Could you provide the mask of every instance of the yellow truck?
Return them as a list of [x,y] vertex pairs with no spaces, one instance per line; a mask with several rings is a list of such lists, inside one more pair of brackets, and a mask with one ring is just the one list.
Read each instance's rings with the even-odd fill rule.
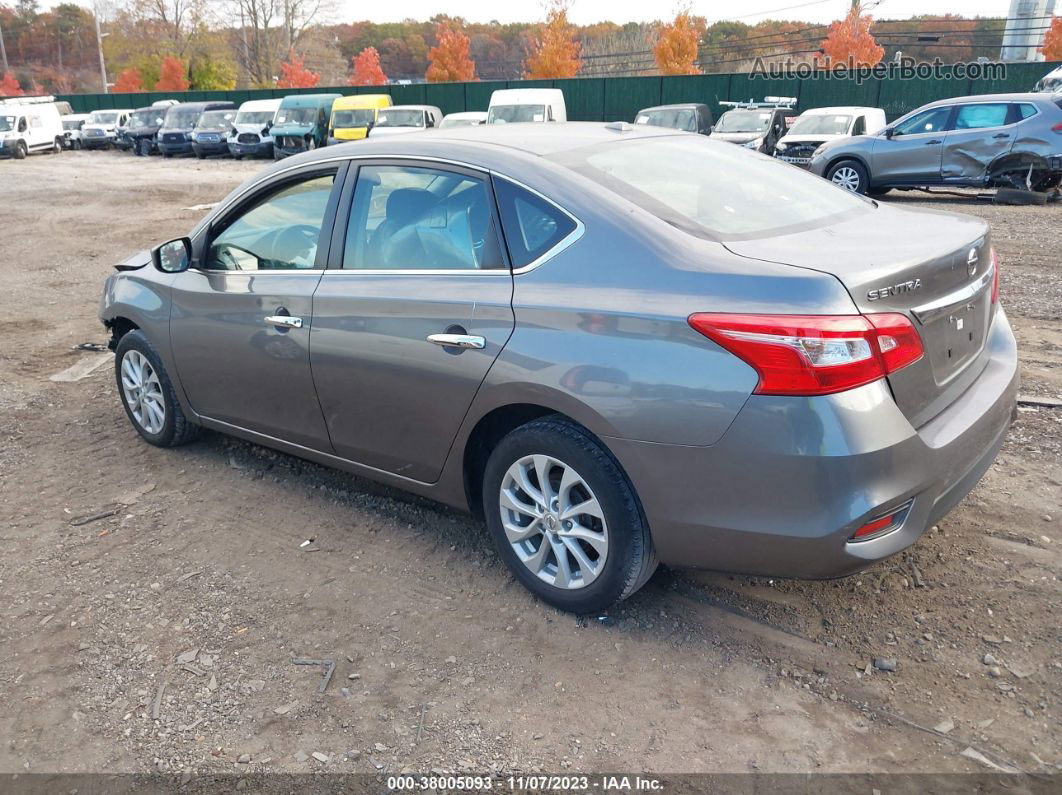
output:
[[369,129],[376,121],[378,111],[393,106],[390,94],[362,94],[342,97],[334,101],[329,127],[328,144],[338,143],[366,138]]

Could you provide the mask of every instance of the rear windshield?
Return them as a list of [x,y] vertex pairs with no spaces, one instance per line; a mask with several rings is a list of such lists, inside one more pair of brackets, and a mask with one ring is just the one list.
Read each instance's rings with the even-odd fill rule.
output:
[[638,112],[634,123],[676,129],[686,131],[697,131],[696,113],[691,109],[662,109],[657,110]]
[[638,205],[663,220],[693,234],[714,239],[738,239],[771,236],[811,225],[821,225],[848,215],[872,211],[875,204],[784,162],[701,136],[664,136],[593,145],[555,155],[551,158],[572,169]]

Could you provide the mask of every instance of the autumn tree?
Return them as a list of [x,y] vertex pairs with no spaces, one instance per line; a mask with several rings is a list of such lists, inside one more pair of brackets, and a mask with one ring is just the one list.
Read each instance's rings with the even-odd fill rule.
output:
[[317,86],[320,80],[320,75],[305,67],[303,57],[291,49],[287,62],[281,64],[280,69],[281,74],[275,85],[279,88],[307,88]]
[[160,69],[160,76],[154,87],[154,91],[168,91],[183,92],[189,89],[190,83],[186,75],[187,70],[184,61],[174,56],[168,56],[163,59]]
[[145,89],[142,77],[139,71],[134,66],[123,70],[119,73],[113,86],[113,93],[132,93],[143,92]]
[[469,56],[470,44],[469,36],[445,22],[440,22],[436,28],[437,45],[428,50],[429,65],[424,76],[428,82],[466,82],[475,80],[475,64]]
[[380,62],[379,54],[375,47],[366,47],[352,59],[353,70],[347,85],[358,86],[371,86],[386,85],[387,77],[382,68]]
[[569,0],[552,0],[547,7],[547,17],[546,22],[532,42],[525,66],[527,79],[567,78],[576,76],[581,65],[580,46],[576,39],[574,30],[568,19]]
[[10,72],[5,72],[0,80],[0,96],[19,96],[23,94],[20,84],[15,75]]
[[1040,50],[1048,61],[1062,61],[1062,17],[1054,17],[1050,27],[1045,36],[1043,45]]
[[658,40],[653,48],[654,59],[662,75],[688,75],[701,73],[696,64],[698,53],[698,42],[703,26],[699,29],[687,8],[678,12],[673,22],[660,28]]
[[870,31],[872,16],[861,14],[862,8],[858,0],[853,0],[850,11],[844,19],[831,24],[826,39],[822,42],[821,49],[828,60],[835,64],[847,64],[851,66],[872,66],[878,63],[884,55],[884,48],[878,45]]

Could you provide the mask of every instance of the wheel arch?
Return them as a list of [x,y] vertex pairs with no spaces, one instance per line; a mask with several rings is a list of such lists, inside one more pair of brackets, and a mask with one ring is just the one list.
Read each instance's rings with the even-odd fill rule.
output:
[[823,178],[829,179],[828,174],[831,169],[843,161],[850,160],[857,162],[864,168],[867,174],[868,184],[873,184],[873,175],[870,166],[865,157],[861,155],[852,153],[848,153],[835,156],[829,160],[823,170]]

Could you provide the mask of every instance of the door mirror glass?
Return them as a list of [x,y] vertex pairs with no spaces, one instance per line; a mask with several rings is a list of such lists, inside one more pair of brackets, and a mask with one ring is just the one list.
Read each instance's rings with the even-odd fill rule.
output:
[[191,262],[191,240],[186,237],[167,242],[154,249],[152,253],[155,267],[165,273],[180,273],[189,269]]

